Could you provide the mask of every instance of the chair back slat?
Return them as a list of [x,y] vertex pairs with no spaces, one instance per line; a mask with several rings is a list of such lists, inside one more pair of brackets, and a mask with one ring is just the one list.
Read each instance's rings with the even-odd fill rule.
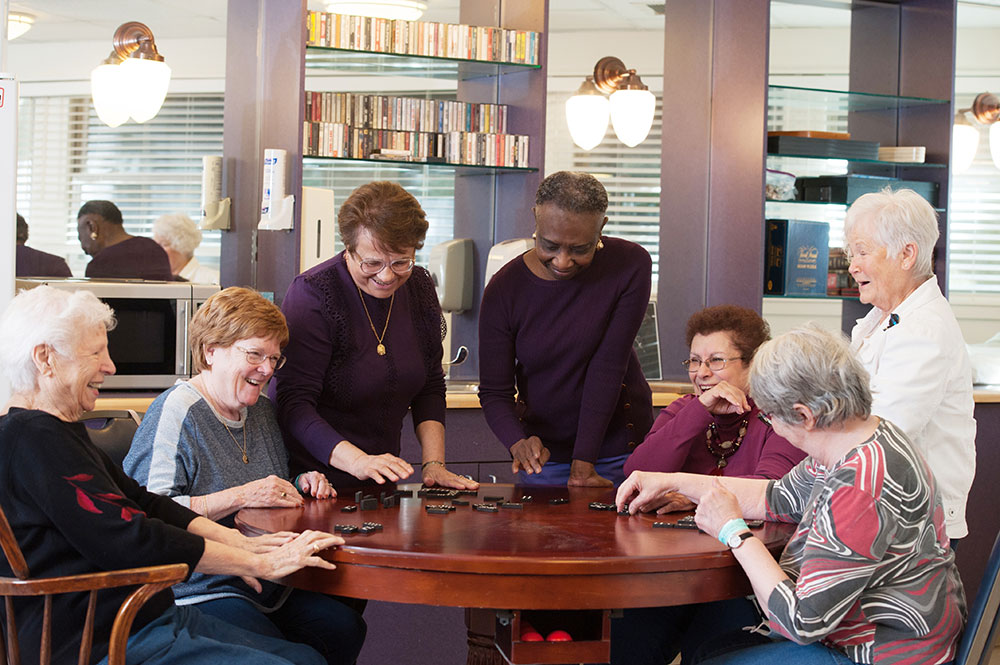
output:
[[0,508],[0,545],[15,576],[23,580],[28,578],[30,573],[25,559],[21,550],[17,543],[12,530],[4,512]]
[[967,624],[958,648],[955,665],[988,665],[992,652],[992,647],[997,635],[998,623],[1000,623],[1000,533],[996,538],[975,599],[969,611]]
[[89,594],[87,613],[84,625],[78,664],[81,665],[88,665],[90,661],[90,657],[92,649],[94,624],[96,613],[97,590],[92,590]]
[[45,595],[43,602],[43,617],[41,641],[39,656],[39,665],[50,665],[51,661],[52,641],[51,643],[52,625],[52,595]]
[[8,596],[5,599],[6,623],[7,645],[7,650],[9,665],[20,665],[19,645],[17,639],[17,631],[12,598]]

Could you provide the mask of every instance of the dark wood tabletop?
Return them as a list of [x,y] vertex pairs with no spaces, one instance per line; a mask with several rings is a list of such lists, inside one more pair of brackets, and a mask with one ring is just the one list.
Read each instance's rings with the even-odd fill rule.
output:
[[[452,504],[452,499],[402,498],[398,507],[384,508],[346,513],[340,509],[355,502],[354,493],[323,501],[307,499],[304,509],[243,509],[237,516],[237,524],[245,533],[315,530],[333,531],[336,524],[382,523],[383,530],[370,534],[345,535],[346,545],[322,555],[339,566],[336,570],[306,569],[284,580],[289,585],[343,596],[407,603],[465,607],[540,609],[594,609],[657,606],[716,600],[750,593],[749,583],[730,552],[714,538],[695,530],[653,528],[653,521],[676,521],[682,514],[625,516],[588,508],[591,501],[614,503],[613,489],[483,485],[476,496],[456,497],[470,502],[446,514],[428,514],[424,504]],[[754,531],[776,555],[792,533],[792,525],[768,523]],[[472,504],[486,502],[488,496],[522,504],[520,509],[500,508],[495,513],[477,512]],[[552,498],[568,498],[568,504],[549,504]],[[418,485],[399,485],[399,489],[418,490]]]

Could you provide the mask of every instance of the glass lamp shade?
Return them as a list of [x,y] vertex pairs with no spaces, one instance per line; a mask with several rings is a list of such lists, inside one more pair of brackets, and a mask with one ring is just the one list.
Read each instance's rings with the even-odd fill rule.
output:
[[609,119],[609,100],[602,95],[587,94],[571,96],[567,101],[565,108],[567,122],[573,142],[583,150],[591,150],[602,141],[607,131]]
[[118,127],[129,119],[128,100],[128,89],[120,65],[112,64],[101,64],[93,70],[91,75],[92,91],[92,98],[94,106],[100,120],[110,127]]
[[14,13],[9,13],[7,17],[7,40],[11,41],[23,35],[30,30],[34,22],[34,17],[26,14]]
[[1000,121],[991,125],[989,133],[989,141],[991,156],[995,166],[1000,170]]
[[630,148],[639,144],[647,137],[652,124],[655,111],[655,96],[647,90],[626,89],[613,92],[610,97],[610,112],[611,122],[615,132],[620,141]]
[[[953,145],[952,162],[955,173],[962,173],[970,167],[975,157],[978,148],[979,134],[977,129],[968,124],[962,123],[955,123],[953,127]],[[993,134],[991,130],[991,151],[993,144]]]
[[427,10],[427,3],[416,0],[327,0],[325,9],[334,13],[402,20],[417,20]]
[[119,65],[128,95],[126,107],[129,115],[138,123],[143,123],[156,116],[162,105],[169,86],[171,71],[168,65],[161,61],[135,58],[127,58]]

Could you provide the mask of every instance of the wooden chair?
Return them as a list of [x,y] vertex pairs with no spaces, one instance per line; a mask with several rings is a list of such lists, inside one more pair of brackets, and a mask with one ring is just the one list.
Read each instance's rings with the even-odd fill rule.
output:
[[80,665],[90,663],[98,591],[102,589],[140,585],[122,604],[117,613],[110,635],[108,665],[125,665],[125,650],[132,623],[139,610],[152,596],[182,580],[187,575],[187,565],[182,563],[32,580],[25,560],[6,517],[0,507],[0,544],[16,578],[0,577],[0,594],[5,602],[6,624],[0,632],[0,665],[20,665],[18,635],[12,598],[16,596],[45,596],[39,665],[50,665],[52,638],[51,633],[52,617],[51,597],[56,594],[90,591],[79,656]]

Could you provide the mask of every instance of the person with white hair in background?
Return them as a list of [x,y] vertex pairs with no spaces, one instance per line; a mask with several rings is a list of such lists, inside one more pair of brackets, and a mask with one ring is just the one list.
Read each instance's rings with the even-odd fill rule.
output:
[[193,254],[202,241],[202,232],[188,216],[181,213],[161,215],[153,224],[153,238],[166,252],[170,262],[170,268],[174,277],[193,283],[220,284],[219,271],[201,265]]
[[961,329],[933,274],[932,254],[939,235],[937,216],[930,204],[913,190],[887,190],[858,197],[846,214],[845,229],[851,274],[858,284],[861,302],[874,307],[852,330],[852,347],[871,378],[872,412],[898,425],[925,458],[937,479],[943,499],[948,536],[955,540],[969,534],[964,513],[976,466],[974,406],[971,365]]

